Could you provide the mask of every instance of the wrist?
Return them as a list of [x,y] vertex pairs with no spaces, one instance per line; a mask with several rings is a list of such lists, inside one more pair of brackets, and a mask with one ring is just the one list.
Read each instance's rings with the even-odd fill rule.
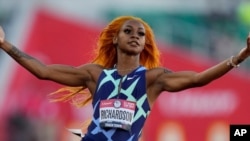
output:
[[6,52],[7,52],[12,49],[12,44],[10,43],[6,40],[5,40],[0,44],[0,48]]
[[234,60],[233,61],[237,64],[238,64],[242,63],[245,59],[246,58],[239,55],[236,56],[234,56]]
[[227,65],[232,67],[237,68],[241,65],[239,64],[244,60],[241,59],[237,56],[231,56],[229,60],[227,61]]
[[7,41],[3,40],[1,41],[0,42],[0,48],[4,48],[3,47],[6,42]]
[[3,40],[4,41],[0,41],[0,48],[3,49],[4,47],[5,41]]

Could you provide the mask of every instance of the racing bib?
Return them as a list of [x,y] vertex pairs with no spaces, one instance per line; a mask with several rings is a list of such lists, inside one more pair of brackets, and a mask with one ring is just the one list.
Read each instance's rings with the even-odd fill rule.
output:
[[135,102],[128,101],[120,99],[112,99],[108,100],[102,100],[100,103],[100,126],[103,128],[118,128],[126,130],[130,130],[131,128],[134,116],[136,104]]

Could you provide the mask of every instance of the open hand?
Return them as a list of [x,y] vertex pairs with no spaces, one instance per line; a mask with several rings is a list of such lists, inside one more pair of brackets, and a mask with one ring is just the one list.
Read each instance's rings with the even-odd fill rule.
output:
[[2,44],[3,43],[5,38],[5,34],[1,26],[0,27],[0,44]]

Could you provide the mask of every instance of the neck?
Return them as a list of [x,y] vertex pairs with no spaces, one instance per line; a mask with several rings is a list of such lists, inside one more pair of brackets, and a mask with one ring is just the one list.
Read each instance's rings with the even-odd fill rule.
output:
[[140,62],[135,61],[131,61],[125,60],[123,61],[118,61],[115,67],[119,70],[129,70],[137,68],[140,64],[138,63]]
[[140,66],[138,65],[139,66],[129,67],[131,68],[126,68],[122,69],[116,66],[114,67],[120,72],[128,72],[133,70],[137,68],[138,67]]
[[138,66],[134,67],[133,67],[125,69],[121,69],[117,68],[117,70],[118,74],[123,76],[129,74],[130,73],[138,67]]
[[140,66],[139,60],[137,56],[130,56],[126,57],[118,57],[118,60],[116,66],[115,66],[117,70],[120,73],[118,74],[124,75],[129,73],[135,69]]

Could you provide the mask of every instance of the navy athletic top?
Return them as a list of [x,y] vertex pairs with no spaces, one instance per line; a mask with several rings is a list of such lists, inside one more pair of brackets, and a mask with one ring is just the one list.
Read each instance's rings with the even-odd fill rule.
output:
[[[88,128],[88,131],[82,139],[82,141],[137,141],[140,137],[144,123],[150,111],[150,107],[147,99],[146,88],[146,81],[145,76],[146,68],[141,66],[136,69],[127,75],[123,76],[119,75],[116,68],[110,70],[104,69],[101,74],[99,78],[98,83],[95,94],[94,93],[92,105],[94,111],[92,121]],[[135,108],[132,123],[130,130],[126,130],[118,128],[105,128],[101,127],[100,122],[100,104],[102,100],[116,99],[118,98],[124,100],[131,101],[135,103]]]

